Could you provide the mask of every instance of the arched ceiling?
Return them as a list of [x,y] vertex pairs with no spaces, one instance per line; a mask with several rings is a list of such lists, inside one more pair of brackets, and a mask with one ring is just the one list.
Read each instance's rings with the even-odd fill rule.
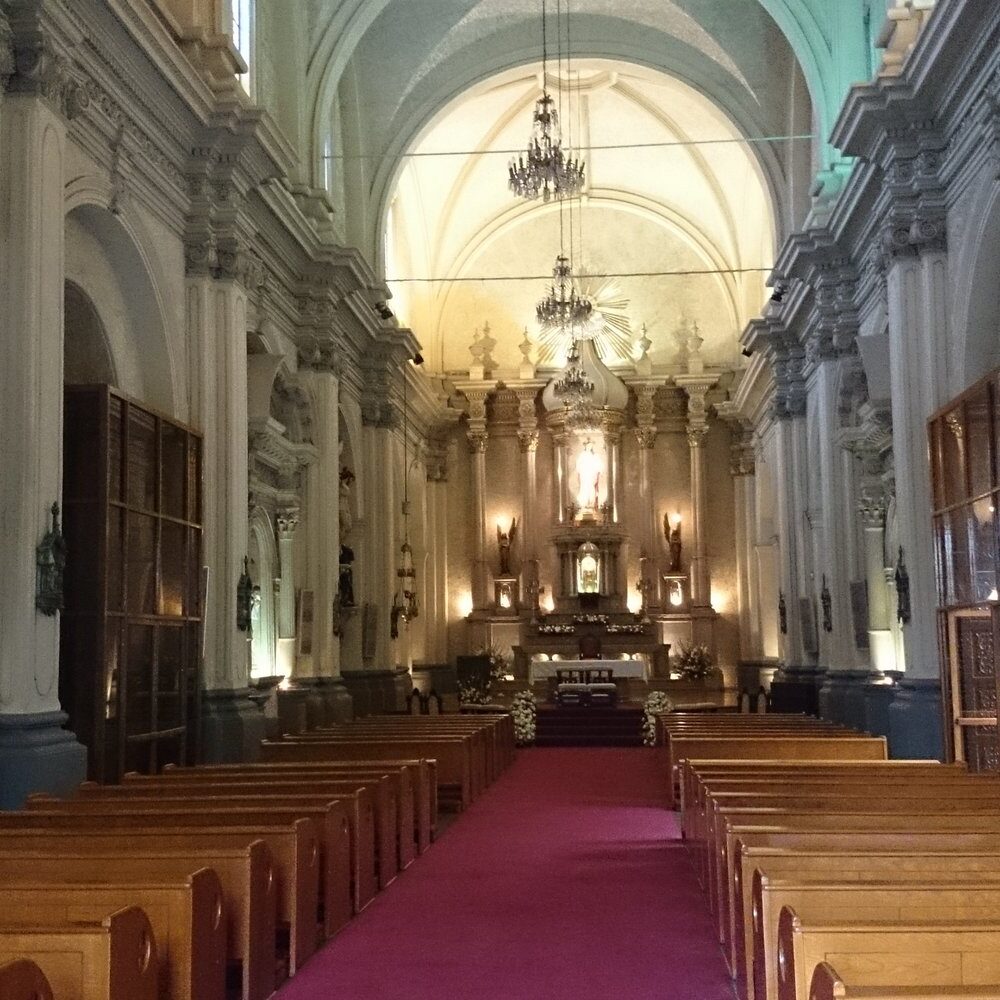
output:
[[[774,253],[774,208],[759,161],[728,116],[691,86],[675,78],[632,64],[590,59],[575,61],[573,81],[564,81],[562,102],[564,137],[588,152],[586,196],[572,210],[517,200],[506,188],[507,151],[524,147],[541,84],[541,65],[509,70],[469,91],[438,115],[409,152],[392,191],[386,267],[398,316],[414,328],[432,370],[451,372],[469,368],[473,331],[487,324],[498,342],[493,354],[500,368],[515,374],[522,357],[519,347],[526,326],[543,366],[560,365],[563,345],[543,339],[534,321],[534,309],[561,244],[573,252],[584,290],[596,299],[607,324],[606,360],[631,365],[643,325],[648,327],[653,364],[668,367],[681,363],[687,332],[698,322],[708,363],[733,368],[738,362],[737,332],[761,309],[764,277]],[[742,271],[747,273],[633,277],[639,272]],[[459,279],[398,284],[396,278]],[[560,81],[550,73],[548,88],[555,93]]]
[[[835,155],[824,141],[848,85],[868,75],[868,52],[864,11],[871,0],[572,0],[573,47],[577,54],[634,61],[682,77],[720,104],[749,134],[776,133],[787,127],[795,72],[804,74],[816,113],[818,169],[829,167]],[[314,99],[314,144],[319,151],[339,89],[348,69],[351,77],[351,102],[365,116],[357,136],[367,160],[365,183],[377,186],[377,162],[391,150],[393,138],[425,123],[462,90],[500,71],[540,58],[539,0],[306,0],[309,5],[310,54],[308,80]]]

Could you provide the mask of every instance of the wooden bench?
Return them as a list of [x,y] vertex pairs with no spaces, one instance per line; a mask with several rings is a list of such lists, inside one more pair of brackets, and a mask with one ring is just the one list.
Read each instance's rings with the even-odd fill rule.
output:
[[43,833],[33,838],[30,851],[10,848],[7,838],[0,837],[0,883],[11,886],[36,880],[68,885],[96,882],[111,886],[153,878],[163,879],[182,877],[210,863],[222,887],[227,933],[227,947],[231,976],[243,1000],[265,1000],[275,991],[276,923],[276,883],[270,851],[263,841],[253,841],[245,847],[180,850],[164,850],[150,843],[148,853],[143,853],[144,844],[132,845],[126,851],[111,853],[100,847],[90,852],[90,839],[84,835],[71,840],[60,831],[55,837]]
[[1000,986],[912,986],[900,988],[895,987],[857,986],[847,984],[829,963],[823,962],[816,966],[811,982],[809,1000],[1000,1000]]
[[[102,826],[123,829],[133,826],[151,826],[161,822],[167,825],[223,830],[229,827],[247,828],[254,823],[283,825],[288,829],[303,819],[313,823],[316,835],[317,865],[309,870],[317,876],[313,932],[305,929],[306,909],[295,917],[302,936],[301,943],[319,933],[327,938],[346,925],[354,914],[352,867],[352,816],[348,805],[341,799],[323,801],[317,804],[271,804],[262,796],[241,807],[189,800],[178,802],[147,800],[140,804],[123,799],[29,801],[26,812],[0,815],[0,826],[17,826],[19,820],[26,825],[41,818],[50,826],[68,828],[86,824],[91,830]],[[272,846],[277,864],[278,851]]]
[[[267,775],[295,780],[310,780],[315,775],[326,773],[333,775],[361,773],[399,773],[402,787],[411,789],[415,826],[416,851],[421,854],[430,846],[435,832],[437,815],[437,801],[436,760],[394,760],[388,759],[384,761],[346,761],[203,765],[196,768],[183,768],[168,764],[159,777],[171,777],[175,775],[209,774],[222,776],[242,775],[254,780]],[[149,780],[150,776],[129,773],[124,776],[123,782]]]
[[959,881],[967,881],[981,875],[992,881],[1000,869],[1000,854],[956,851],[849,850],[827,851],[750,847],[740,845],[740,858],[735,873],[737,888],[734,898],[735,954],[735,973],[739,996],[754,996],[753,979],[754,939],[756,928],[753,917],[752,892],[755,872],[760,871],[775,879],[803,880],[831,878],[844,885],[883,881],[913,882],[935,878],[954,878]]
[[927,922],[908,921],[901,923],[819,921],[814,923],[800,919],[793,909],[785,907],[779,917],[778,944],[778,1000],[809,1000],[810,981],[817,966],[824,961],[834,964],[849,980],[873,986],[975,986],[1000,984],[1000,922],[991,920],[956,922],[937,921]]
[[290,739],[276,741],[264,740],[261,746],[261,761],[267,763],[310,762],[330,762],[409,758],[433,759],[436,763],[437,797],[439,809],[444,801],[462,808],[472,803],[471,764],[468,748],[459,741],[427,739],[365,739],[329,738],[320,742],[313,741],[303,742]]
[[820,921],[898,923],[910,922],[1000,920],[1000,871],[991,878],[986,872],[977,873],[974,881],[937,872],[935,882],[923,876],[866,882],[842,883],[832,877],[811,880],[771,878],[758,870],[754,875],[751,908],[752,948],[750,955],[754,1000],[778,1000],[778,920],[783,907],[791,907],[806,923]]
[[48,981],[57,1000],[156,1000],[158,987],[156,945],[148,919],[139,907],[129,907],[109,914],[98,923],[79,923],[54,925],[49,927],[6,927],[0,910],[0,965],[25,957],[39,966]]
[[857,760],[880,761],[887,759],[887,745],[884,737],[805,735],[801,736],[749,737],[674,737],[667,744],[668,790],[671,808],[676,801],[674,789],[679,776],[676,770],[678,764],[684,760],[732,758],[745,758],[797,760]]
[[277,916],[284,945],[278,950],[287,956],[289,974],[294,974],[315,951],[317,944],[317,914],[319,910],[320,840],[315,823],[308,819],[299,819],[285,825],[205,826],[172,824],[165,815],[157,817],[148,826],[129,825],[126,816],[113,823],[114,817],[34,813],[0,814],[0,857],[8,850],[34,851],[41,842],[56,853],[74,853],[85,843],[87,852],[141,856],[156,851],[178,850],[213,850],[217,848],[244,848],[255,841],[262,841],[270,848],[276,884]]
[[[78,789],[78,798],[69,801],[68,808],[96,813],[109,808],[121,808],[131,813],[150,809],[177,812],[186,811],[188,806],[199,810],[220,808],[251,811],[286,809],[315,820],[325,829],[331,802],[346,805],[350,832],[349,864],[353,912],[359,912],[377,895],[380,873],[387,884],[397,874],[396,823],[396,804],[390,793],[389,780],[358,788],[356,782],[330,782],[295,791],[285,788],[270,789],[260,782],[239,784],[192,781],[167,784],[163,781],[115,786],[104,786],[88,783]],[[29,808],[51,808],[52,798],[32,795],[28,801]],[[341,925],[327,927],[328,936],[336,931]],[[328,864],[324,868],[324,879],[329,875]],[[329,858],[324,846],[324,862]],[[380,858],[385,870],[379,871]]]
[[40,881],[31,867],[23,867],[22,878],[4,878],[0,919],[5,927],[58,925],[81,922],[99,922],[108,914],[135,904],[142,909],[150,923],[157,945],[159,993],[162,1000],[225,1000],[226,956],[226,927],[222,889],[218,878],[212,869],[202,868],[186,876],[168,881],[97,882],[89,884],[63,881]]
[[50,984],[37,964],[27,959],[20,959],[0,965],[0,996],[5,1000],[53,1000]]

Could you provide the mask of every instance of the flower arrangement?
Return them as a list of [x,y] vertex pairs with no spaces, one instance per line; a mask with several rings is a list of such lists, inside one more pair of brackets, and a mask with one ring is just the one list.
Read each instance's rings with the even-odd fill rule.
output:
[[546,635],[570,635],[575,634],[575,626],[571,624],[540,624],[537,630],[539,634]]
[[620,624],[611,624],[607,626],[607,633],[613,635],[640,635],[646,633],[646,626],[641,623],[622,623]]
[[490,662],[490,683],[501,682],[510,671],[510,664],[500,647],[494,644],[484,649],[479,650],[476,655],[483,655],[488,657]]
[[531,691],[526,689],[515,694],[512,701],[511,712],[514,722],[515,741],[518,746],[534,744],[536,732],[536,700]]
[[656,715],[665,712],[673,711],[674,706],[664,691],[654,691],[647,698],[644,704],[643,739],[645,745],[653,747],[656,743]]
[[458,687],[458,697],[461,705],[484,705],[489,703],[489,689],[472,683],[467,684],[460,684]]
[[573,620],[575,624],[607,625],[609,620],[607,614],[585,614],[575,616]]
[[682,645],[681,653],[678,658],[677,665],[681,675],[684,679],[697,680],[705,679],[710,673],[712,668],[712,658],[708,647],[703,645],[690,646]]

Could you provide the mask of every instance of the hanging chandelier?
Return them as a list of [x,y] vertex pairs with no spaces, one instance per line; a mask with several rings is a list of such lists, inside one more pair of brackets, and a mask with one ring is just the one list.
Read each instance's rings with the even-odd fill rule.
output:
[[562,376],[554,383],[553,390],[557,398],[562,399],[566,426],[580,430],[591,429],[599,425],[599,413],[594,404],[595,383],[589,378],[583,366],[577,341],[574,337],[567,357],[566,367]]
[[[592,312],[593,306],[589,300],[578,295],[574,285],[571,265],[567,257],[561,251],[553,269],[553,282],[546,297],[536,305],[536,317],[541,326],[549,328],[556,327],[573,331],[588,320]],[[572,339],[575,348],[575,334]]]
[[512,194],[528,200],[534,200],[541,196],[546,203],[553,198],[573,197],[582,191],[585,178],[585,163],[570,150],[563,151],[559,111],[555,100],[547,91],[547,23],[546,0],[542,0],[542,47],[543,55],[542,78],[542,95],[536,102],[532,120],[532,132],[526,152],[509,161],[508,184]]

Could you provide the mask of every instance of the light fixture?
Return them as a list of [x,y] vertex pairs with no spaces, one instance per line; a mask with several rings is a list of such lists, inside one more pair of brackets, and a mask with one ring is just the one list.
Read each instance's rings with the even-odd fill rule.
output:
[[595,385],[582,366],[578,344],[574,338],[571,344],[566,367],[562,376],[554,383],[553,390],[557,398],[562,400],[564,408],[565,422],[567,426],[579,430],[595,429],[599,424],[599,414],[593,400]]
[[574,286],[571,263],[568,258],[560,251],[553,269],[553,282],[546,297],[536,304],[536,316],[539,323],[543,328],[569,329],[573,333],[589,319],[593,310],[592,302],[580,296]]
[[554,99],[547,91],[547,17],[546,0],[542,0],[542,95],[536,102],[532,120],[532,132],[526,152],[511,160],[508,169],[508,187],[516,196],[531,200],[541,197],[547,202],[554,198],[570,197],[579,193],[584,186],[585,166],[580,157],[574,157],[571,151],[563,151],[559,113]]
[[416,572],[409,537],[409,522],[410,506],[408,496],[409,467],[408,460],[408,390],[407,371],[404,363],[403,372],[403,411],[404,419],[403,434],[404,468],[402,509],[403,529],[403,539],[400,549],[400,560],[396,571],[397,579],[397,589],[394,595],[390,614],[392,638],[398,638],[398,623],[401,619],[406,625],[418,617],[419,611],[416,588]]

